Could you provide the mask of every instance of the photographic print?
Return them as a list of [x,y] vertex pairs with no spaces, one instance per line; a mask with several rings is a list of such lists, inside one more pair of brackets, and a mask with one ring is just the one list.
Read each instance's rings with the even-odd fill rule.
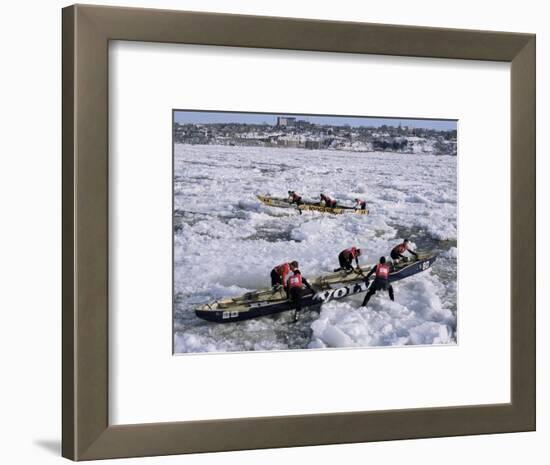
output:
[[173,345],[175,354],[211,352],[289,350],[337,348],[457,344],[457,120],[423,119],[173,110]]

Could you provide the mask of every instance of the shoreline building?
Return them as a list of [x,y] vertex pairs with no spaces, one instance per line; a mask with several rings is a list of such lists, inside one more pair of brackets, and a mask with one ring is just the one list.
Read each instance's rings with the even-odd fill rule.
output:
[[290,117],[278,116],[276,126],[279,127],[292,127],[294,126],[296,122],[296,118],[294,117]]

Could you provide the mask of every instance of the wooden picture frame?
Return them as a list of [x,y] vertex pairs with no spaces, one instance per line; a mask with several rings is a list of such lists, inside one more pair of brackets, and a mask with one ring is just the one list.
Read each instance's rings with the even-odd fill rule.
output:
[[[62,243],[63,285],[63,376],[62,455],[70,459],[79,460],[314,445],[535,430],[535,35],[525,34],[220,14],[78,5],[63,9],[63,206]],[[108,409],[108,260],[108,40],[122,40],[404,56],[511,62],[511,269],[522,271],[511,276],[511,403],[503,404],[365,412],[339,413],[109,426]]]

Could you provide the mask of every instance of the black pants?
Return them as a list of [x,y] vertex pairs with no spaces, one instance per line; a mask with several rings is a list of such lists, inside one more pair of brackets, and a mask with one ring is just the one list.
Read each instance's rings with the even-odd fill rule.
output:
[[392,250],[390,255],[393,260],[403,259],[406,258],[402,255]]
[[350,260],[346,257],[344,253],[340,253],[338,257],[339,261],[340,269],[343,269],[347,271],[351,271],[353,269],[352,264],[352,260]]
[[301,311],[302,307],[302,299],[303,291],[301,288],[297,287],[291,287],[289,290],[289,299],[290,301],[293,305],[296,311]]
[[278,272],[274,269],[271,272],[271,286],[281,285],[283,284],[281,278],[281,277]]
[[362,305],[367,306],[369,300],[377,291],[382,290],[387,290],[389,294],[390,299],[394,302],[394,294],[392,285],[390,284],[388,280],[380,279],[375,279],[374,283],[371,285],[369,290],[366,295]]
[[302,308],[302,298],[303,292],[302,288],[296,287],[291,287],[289,290],[289,301],[293,304],[294,308],[294,322],[298,322],[298,312],[300,312]]
[[289,202],[291,203],[289,204],[295,204],[297,209],[298,209],[299,213],[302,214],[302,210],[299,208],[302,203],[302,201],[300,200],[293,200]]

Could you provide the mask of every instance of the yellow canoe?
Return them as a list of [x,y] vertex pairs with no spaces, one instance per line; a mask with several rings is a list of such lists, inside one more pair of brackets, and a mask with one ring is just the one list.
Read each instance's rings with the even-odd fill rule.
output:
[[295,204],[291,204],[287,199],[272,197],[271,196],[257,195],[256,197],[263,203],[269,206],[283,208],[297,208],[303,211],[315,211],[332,214],[352,214],[365,215],[369,213],[369,210],[365,209],[365,210],[356,209],[352,207],[344,206],[337,206],[334,208],[322,206],[318,203],[304,201],[298,206]]

